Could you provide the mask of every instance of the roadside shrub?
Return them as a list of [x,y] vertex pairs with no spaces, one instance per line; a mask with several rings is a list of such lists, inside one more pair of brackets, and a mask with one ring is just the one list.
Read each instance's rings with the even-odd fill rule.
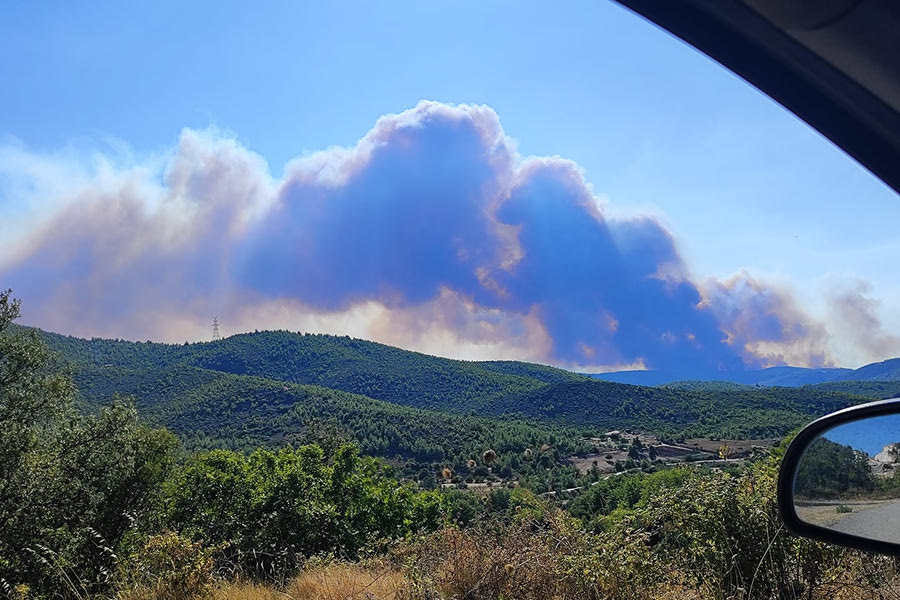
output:
[[[700,591],[712,598],[768,599],[773,598],[812,598],[842,578],[845,585],[860,585],[859,576],[846,571],[844,566],[854,553],[842,548],[792,536],[785,529],[776,508],[775,494],[778,460],[774,458],[754,466],[738,477],[721,472],[705,475],[695,474],[688,478],[680,488],[653,496],[636,515],[637,521],[650,536],[657,560],[684,574]],[[874,589],[866,582],[866,589]]]
[[403,574],[391,566],[377,563],[350,563],[338,561],[331,562],[314,560],[307,563],[297,576],[282,587],[274,587],[257,582],[247,581],[224,582],[217,585],[210,600],[402,600],[412,600]]
[[539,537],[523,528],[493,530],[483,527],[467,529],[447,528],[415,542],[410,546],[395,552],[395,556],[404,565],[410,579],[414,597],[454,597],[475,600],[503,598],[518,598],[524,600],[559,596],[552,555]]

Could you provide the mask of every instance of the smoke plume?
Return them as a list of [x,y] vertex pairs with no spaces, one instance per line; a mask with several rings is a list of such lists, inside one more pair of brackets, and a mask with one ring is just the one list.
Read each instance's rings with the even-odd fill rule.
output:
[[[521,358],[592,370],[631,366],[703,371],[733,369],[781,363],[827,364],[827,332],[801,312],[787,292],[768,287],[744,273],[729,281],[694,282],[671,233],[651,215],[618,219],[607,215],[576,163],[556,157],[521,157],[501,128],[497,115],[488,107],[423,102],[404,113],[383,116],[354,147],[329,149],[294,160],[276,181],[261,157],[216,132],[185,130],[175,150],[160,170],[147,166],[79,172],[67,188],[40,180],[48,169],[20,170],[28,189],[47,190],[40,206],[51,207],[0,255],[0,281],[22,299],[27,322],[75,335],[178,341],[208,338],[208,321],[217,314],[226,333],[272,327],[356,335],[439,354],[469,358]],[[877,330],[867,306],[848,297],[838,301],[843,313]],[[882,349],[896,348],[896,339],[882,336],[869,341]]]

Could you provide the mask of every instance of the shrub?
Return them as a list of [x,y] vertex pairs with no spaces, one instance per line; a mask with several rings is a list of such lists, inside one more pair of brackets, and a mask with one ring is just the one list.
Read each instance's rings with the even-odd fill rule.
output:
[[20,303],[10,298],[10,291],[0,291],[0,593],[11,595],[29,594],[36,597],[65,594],[83,596],[105,589],[116,558],[113,549],[130,529],[147,521],[154,511],[160,484],[174,464],[177,441],[169,432],[149,428],[139,422],[135,409],[128,402],[114,397],[110,405],[91,417],[79,413],[74,406],[75,388],[69,375],[54,370],[54,358],[35,331],[9,331],[12,321],[18,317]]
[[661,589],[669,585],[664,571],[655,565],[644,537],[625,530],[618,536],[599,536],[582,531],[574,520],[555,510],[540,520],[523,519],[507,524],[485,522],[467,529],[447,528],[395,550],[392,557],[406,569],[413,597],[466,598],[472,600],[515,598],[522,600],[605,598],[641,600],[658,597]]
[[128,555],[119,566],[117,578],[118,596],[121,600],[155,600],[171,599],[175,600],[201,598],[209,594],[215,581],[213,566],[213,549],[203,547],[174,532],[166,532],[148,538]]
[[385,600],[402,596],[406,589],[405,579],[399,571],[387,565],[372,563],[361,564],[357,563],[334,562],[322,564],[313,563],[306,565],[301,573],[285,589],[282,597],[302,599],[307,598],[321,600],[345,600],[353,598],[378,600]]
[[650,534],[657,560],[682,573],[704,593],[716,598],[736,597],[754,599],[815,597],[816,593],[835,585],[859,587],[861,575],[848,573],[846,566],[856,553],[834,546],[792,536],[786,532],[776,508],[775,493],[778,459],[771,458],[765,462],[757,464],[738,476],[720,472],[707,475],[695,474],[688,478],[680,488],[656,495],[636,515],[637,523]]
[[280,580],[294,572],[306,557],[329,552],[352,559],[383,540],[399,539],[413,532],[438,528],[443,516],[441,495],[433,492],[420,492],[389,477],[374,459],[360,457],[355,446],[343,445],[327,456],[318,445],[307,445],[296,449],[284,448],[277,452],[258,450],[248,457],[232,452],[221,450],[195,456],[168,485],[168,521],[170,526],[207,545],[220,545],[225,548],[223,558],[247,575]]

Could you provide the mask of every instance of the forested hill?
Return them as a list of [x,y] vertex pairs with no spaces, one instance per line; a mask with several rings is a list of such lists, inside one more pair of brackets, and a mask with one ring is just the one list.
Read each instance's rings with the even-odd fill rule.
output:
[[637,386],[591,380],[548,385],[538,390],[508,398],[496,408],[501,412],[511,413],[517,410],[532,418],[570,424],[595,424],[602,427],[637,427],[672,437],[712,436],[730,438],[753,438],[776,437],[805,424],[813,418],[864,400],[863,397],[842,391],[829,391],[801,388],[760,388],[750,387],[691,389]]
[[250,334],[241,334],[213,342],[178,345],[98,339],[88,340],[48,333],[43,334],[49,345],[63,356],[66,362],[79,368],[90,366],[114,366],[134,370],[171,368],[178,366],[190,366],[239,375],[251,375],[295,383],[316,385],[359,394],[403,405],[463,412],[471,410],[489,412],[488,406],[498,399],[535,390],[552,383],[590,380],[584,376],[546,366],[511,361],[473,362],[440,358],[359,339],[327,335],[298,334],[285,331],[267,331]]
[[[867,380],[842,380],[801,386],[803,390],[824,392],[835,391],[868,398],[874,400],[900,397],[900,379],[871,379]],[[722,392],[726,391],[751,392],[755,390],[761,390],[760,386],[734,383],[725,381],[700,381],[694,380],[666,384],[662,387],[669,389],[688,390],[698,392]]]
[[155,425],[163,425],[174,432],[192,449],[277,447],[307,440],[310,427],[327,424],[349,434],[366,454],[426,463],[440,461],[459,464],[491,447],[502,453],[520,453],[526,448],[550,444],[563,456],[584,449],[577,431],[551,424],[532,424],[516,419],[496,419],[406,407],[332,389],[183,366],[139,371],[114,367],[87,367],[75,373],[75,381],[85,400],[92,403],[118,392],[135,398],[139,414]]
[[895,381],[900,380],[900,358],[894,358],[888,360],[863,366],[849,374],[844,375],[840,380],[890,381]]
[[[551,367],[512,361],[472,362],[440,358],[347,337],[274,331],[237,335],[214,342],[177,345],[97,339],[87,340],[47,333],[42,336],[72,370],[88,404],[105,401],[113,391],[134,395],[142,408],[160,416],[159,421],[186,432],[187,414],[182,409],[198,398],[199,381],[216,374],[252,377],[232,379],[216,388],[222,406],[250,406],[240,412],[249,422],[264,413],[275,419],[259,390],[258,380],[267,380],[266,386],[284,384],[312,385],[354,394],[408,408],[434,410],[461,415],[525,419],[554,426],[577,427],[590,433],[615,428],[653,431],[675,437],[697,435],[729,437],[764,437],[781,435],[814,417],[863,400],[850,385],[834,390],[809,388],[701,387],[645,387],[606,382]],[[205,387],[202,395],[207,406],[215,406]],[[292,410],[293,403],[286,403],[279,410]]]

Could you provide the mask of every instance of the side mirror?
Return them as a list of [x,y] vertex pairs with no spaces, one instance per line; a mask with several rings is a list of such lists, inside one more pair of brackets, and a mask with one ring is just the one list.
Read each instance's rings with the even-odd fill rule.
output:
[[779,510],[788,529],[802,536],[855,548],[887,554],[900,554],[900,399],[891,399],[848,408],[818,419],[799,432],[786,451],[779,475],[777,496]]

